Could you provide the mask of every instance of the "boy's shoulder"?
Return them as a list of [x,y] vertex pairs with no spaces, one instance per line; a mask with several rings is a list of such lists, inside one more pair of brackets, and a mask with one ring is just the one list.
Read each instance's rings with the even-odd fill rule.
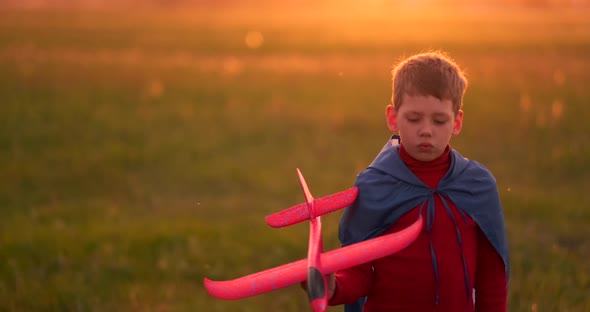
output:
[[467,177],[471,177],[479,179],[488,179],[495,182],[496,180],[491,170],[481,163],[477,161],[463,157],[457,152],[458,156],[463,158],[466,162],[465,170],[462,173],[462,175],[466,175]]

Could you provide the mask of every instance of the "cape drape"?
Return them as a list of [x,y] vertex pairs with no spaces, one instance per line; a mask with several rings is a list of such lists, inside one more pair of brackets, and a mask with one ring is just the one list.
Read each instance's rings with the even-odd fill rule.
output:
[[[400,146],[387,142],[370,166],[358,175],[355,184],[359,189],[358,197],[352,205],[346,208],[340,221],[339,238],[343,246],[352,244],[378,236],[390,227],[403,215],[417,206],[427,207],[426,228],[430,227],[434,221],[434,206],[425,202],[433,203],[435,194],[452,201],[461,213],[466,213],[474,220],[503,260],[508,281],[509,271],[509,253],[503,211],[494,177],[484,166],[477,162],[464,158],[455,150],[451,148],[450,153],[451,163],[448,171],[435,189],[431,189],[416,177],[401,159],[398,152]],[[358,303],[346,306],[345,312],[361,312],[364,301],[364,297]]]

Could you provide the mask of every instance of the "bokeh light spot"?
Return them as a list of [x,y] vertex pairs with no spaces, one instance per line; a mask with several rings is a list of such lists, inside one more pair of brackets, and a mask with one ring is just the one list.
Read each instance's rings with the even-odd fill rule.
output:
[[554,71],[553,75],[553,79],[556,85],[560,86],[564,84],[566,80],[566,77],[563,71],[562,71],[558,69]]
[[554,121],[556,121],[560,120],[563,114],[564,106],[564,102],[560,99],[555,99],[552,104],[551,109],[551,115]]
[[222,69],[224,74],[230,76],[234,76],[238,74],[242,71],[242,63],[237,58],[231,57],[223,60],[222,65]]
[[146,87],[146,95],[151,98],[158,98],[162,96],[165,90],[164,85],[161,80],[157,79],[152,79],[154,80],[149,81]]
[[245,38],[245,42],[248,47],[252,49],[256,49],[260,47],[263,44],[264,40],[263,36],[260,32],[256,31],[250,31],[246,34]]
[[520,99],[520,108],[522,112],[526,113],[530,111],[532,104],[531,100],[529,95],[522,93]]

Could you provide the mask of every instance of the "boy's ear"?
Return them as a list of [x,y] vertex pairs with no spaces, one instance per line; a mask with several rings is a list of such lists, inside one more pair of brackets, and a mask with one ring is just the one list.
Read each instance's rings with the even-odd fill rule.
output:
[[463,122],[463,116],[464,114],[462,110],[459,110],[454,120],[453,128],[452,131],[452,135],[455,136],[459,134],[462,128]]
[[386,108],[386,119],[388,127],[392,132],[393,133],[398,133],[399,127],[398,129],[397,118],[397,114],[393,105],[389,104]]

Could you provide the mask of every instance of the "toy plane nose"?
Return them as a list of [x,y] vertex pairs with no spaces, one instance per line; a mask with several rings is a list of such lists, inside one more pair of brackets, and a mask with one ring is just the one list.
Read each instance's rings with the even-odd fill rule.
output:
[[325,312],[327,308],[327,297],[326,280],[324,275],[315,267],[309,267],[308,270],[307,288],[311,308],[315,312]]
[[310,304],[313,311],[316,312],[325,312],[327,308],[327,302],[326,298],[321,298],[319,299],[313,300]]

